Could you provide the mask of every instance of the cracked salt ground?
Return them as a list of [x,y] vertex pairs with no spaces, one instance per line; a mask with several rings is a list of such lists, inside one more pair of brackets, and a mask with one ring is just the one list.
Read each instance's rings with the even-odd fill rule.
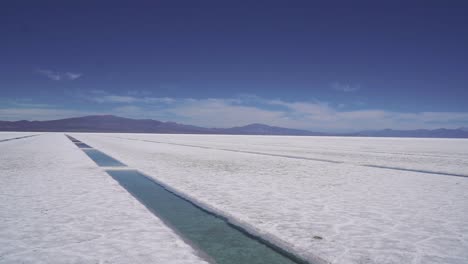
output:
[[[260,264],[266,263],[273,264],[290,264],[307,262],[259,238],[248,235],[246,231],[234,226],[223,219],[199,207],[170,191],[156,182],[136,171],[128,168],[115,170],[126,165],[95,149],[82,149],[86,154],[101,167],[107,167],[107,173],[116,180],[152,212],[162,219],[199,250],[208,259],[219,264],[235,264],[239,263]],[[73,143],[82,142],[67,135]]]
[[0,186],[0,263],[185,263],[207,263],[187,244],[160,220],[153,215],[101,169],[70,141],[61,134],[45,134],[32,138],[2,143],[0,154],[0,178],[2,182]]
[[347,163],[359,165],[369,165],[441,173],[468,176],[468,139],[449,139],[381,138],[319,137],[267,136],[191,135],[160,135],[156,136],[145,134],[108,134],[108,136],[142,140],[156,141],[166,143],[200,147],[207,149],[224,149],[232,151],[251,152],[260,152],[266,154],[289,156],[320,161],[320,160],[341,163]]
[[4,137],[0,137],[0,143],[14,140],[23,139],[33,137],[38,135],[34,135],[18,136],[14,136],[14,137],[6,135],[1,135]]
[[239,263],[260,264],[264,263],[275,264],[283,264],[306,263],[305,261],[289,259],[288,255],[285,256],[270,248],[262,243],[256,238],[247,235],[220,218],[197,207],[188,201],[172,193],[138,172],[133,170],[108,170],[107,172],[140,201],[162,219],[163,219],[198,248],[208,255],[210,259],[219,264],[235,264]]
[[12,138],[16,138],[32,136],[37,134],[39,133],[25,132],[1,132],[0,130],[0,141],[5,140],[7,140]]
[[[130,135],[100,134],[75,134],[79,138],[133,167],[137,167],[147,175],[157,175],[159,180],[200,203],[239,224],[309,259],[319,258],[334,263],[468,263],[468,230],[466,226],[468,219],[468,182],[466,178],[359,166],[354,164],[331,164],[323,162],[274,157],[137,141],[114,138]],[[236,146],[250,144],[254,152],[257,145],[272,142],[271,147],[281,146],[281,152],[288,153],[287,145],[292,144],[291,149],[295,150],[300,139],[305,141],[304,146],[327,146],[338,154],[342,148],[342,156],[349,156],[357,145],[364,146],[365,140],[369,140],[374,152],[391,152],[393,163],[407,156],[413,157],[404,165],[413,168],[427,165],[422,157],[444,156],[436,166],[445,171],[450,167],[454,173],[462,171],[466,163],[459,158],[468,154],[467,141],[425,140],[400,141],[392,139],[352,139],[276,137],[234,136],[148,135],[135,135],[131,137],[186,144],[188,142],[209,147],[213,138],[217,140],[216,144]],[[360,161],[373,165],[377,161],[385,163],[385,157],[378,153],[370,162],[362,156]],[[397,153],[405,150],[400,144],[405,144],[407,155]],[[313,239],[317,235],[324,239]]]

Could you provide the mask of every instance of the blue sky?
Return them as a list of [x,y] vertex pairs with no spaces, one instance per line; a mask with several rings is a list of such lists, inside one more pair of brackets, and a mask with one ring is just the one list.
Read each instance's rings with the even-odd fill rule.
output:
[[0,5],[0,92],[0,120],[42,120],[93,114],[112,114],[136,118],[149,118],[212,127],[226,127],[258,123],[322,131],[350,131],[387,128],[406,129],[468,126],[468,5],[461,1],[452,1],[448,4],[425,1],[352,1],[334,1],[332,5],[322,1],[244,1],[82,1],[75,3],[67,1],[4,1]]

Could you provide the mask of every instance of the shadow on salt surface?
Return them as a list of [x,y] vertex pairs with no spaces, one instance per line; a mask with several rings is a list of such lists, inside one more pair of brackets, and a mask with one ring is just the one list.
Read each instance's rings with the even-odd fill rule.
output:
[[202,209],[190,202],[169,191],[162,186],[135,170],[106,170],[113,178],[150,210],[192,243],[199,249],[205,253],[218,264],[236,264],[240,263],[259,264],[267,263],[271,264],[306,263],[293,257],[279,249],[275,250],[271,247],[231,225],[225,220]]

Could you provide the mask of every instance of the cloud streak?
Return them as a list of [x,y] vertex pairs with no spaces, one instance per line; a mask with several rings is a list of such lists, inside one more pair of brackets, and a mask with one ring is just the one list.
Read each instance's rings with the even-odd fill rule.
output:
[[331,89],[338,91],[347,93],[359,91],[361,88],[361,86],[359,85],[354,85],[337,82],[335,82],[330,85]]
[[[209,98],[205,99],[183,98],[168,98],[116,96],[107,95],[104,100],[99,96],[101,102],[125,103],[128,109],[132,109],[131,114],[136,115],[138,111],[145,116],[152,112],[165,119],[195,125],[211,127],[227,127],[245,125],[251,123],[264,123],[272,125],[321,131],[356,131],[360,130],[392,128],[399,129],[408,129],[427,128],[431,129],[443,127],[452,128],[464,126],[468,123],[468,113],[464,112],[397,112],[378,109],[366,109],[350,111],[344,111],[337,107],[333,107],[325,102],[312,102],[273,100],[252,96],[233,98]],[[170,102],[170,104],[161,104],[161,102]],[[129,106],[138,105],[138,109]]]
[[105,108],[105,104],[109,104],[105,111],[95,112],[64,109],[24,108],[14,108],[0,109],[0,120],[36,119],[40,120],[94,114],[112,114],[135,118],[151,118],[163,121],[173,121],[188,124],[209,127],[225,127],[240,126],[252,123],[264,123],[270,125],[327,132],[350,132],[364,130],[389,128],[398,129],[413,129],[424,128],[429,129],[462,127],[468,125],[468,112],[398,112],[379,109],[365,109],[346,111],[325,102],[316,101],[312,102],[275,100],[251,96],[244,96],[233,98],[208,98],[202,99],[141,96],[115,95],[104,93],[92,93],[86,100],[103,104],[100,108]]
[[98,96],[90,97],[90,100],[93,101],[100,103],[164,103],[169,104],[174,102],[175,100],[171,98],[165,97],[140,97],[124,95],[113,95],[105,94],[101,96]]
[[82,75],[81,73],[67,72],[59,72],[46,69],[38,69],[37,72],[42,75],[54,81],[71,80],[75,80],[81,77]]
[[49,120],[65,118],[97,114],[101,114],[96,112],[91,111],[73,110],[67,109],[49,108],[31,107],[29,108],[0,108],[0,120],[9,120],[13,121],[18,120]]

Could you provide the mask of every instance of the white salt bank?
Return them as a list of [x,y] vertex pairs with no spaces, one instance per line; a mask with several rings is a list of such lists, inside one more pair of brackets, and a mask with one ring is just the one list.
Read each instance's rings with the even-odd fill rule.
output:
[[160,220],[150,212],[108,175],[62,134],[46,134],[38,136],[10,141],[0,142],[0,263],[160,263],[207,263],[198,256],[196,252]]
[[[219,148],[228,145],[230,149],[236,149],[238,144],[243,147],[249,142],[249,151],[265,152],[265,137],[234,136],[224,137],[225,143],[216,136],[160,135],[73,134],[79,139],[164,183],[190,199],[225,216],[253,232],[316,263],[422,264],[433,263],[459,264],[468,262],[468,178],[464,177],[369,167],[362,166],[353,154],[357,144],[365,147],[365,140],[371,146],[378,141],[376,149],[366,151],[366,157],[372,156],[371,164],[385,163],[387,155],[371,155],[370,151],[391,153],[391,163],[411,157],[406,165],[424,168],[428,163],[417,164],[423,157],[437,155],[445,157],[444,162],[435,165],[437,169],[444,170],[452,168],[463,173],[467,161],[459,158],[466,155],[467,140],[452,141],[412,139],[407,141],[390,139],[325,139],[309,137],[275,137],[275,144],[269,144],[269,151],[281,153],[291,144],[291,151],[297,150],[300,139],[305,141],[303,148],[314,149],[314,140],[322,149],[327,146],[346,162],[333,163],[232,151]],[[218,149],[213,148],[213,141],[217,141]],[[403,144],[410,146],[406,153]],[[138,141],[143,138],[147,140],[161,142]],[[198,146],[181,146],[188,143]],[[130,138],[138,140],[123,139],[118,137]]]

